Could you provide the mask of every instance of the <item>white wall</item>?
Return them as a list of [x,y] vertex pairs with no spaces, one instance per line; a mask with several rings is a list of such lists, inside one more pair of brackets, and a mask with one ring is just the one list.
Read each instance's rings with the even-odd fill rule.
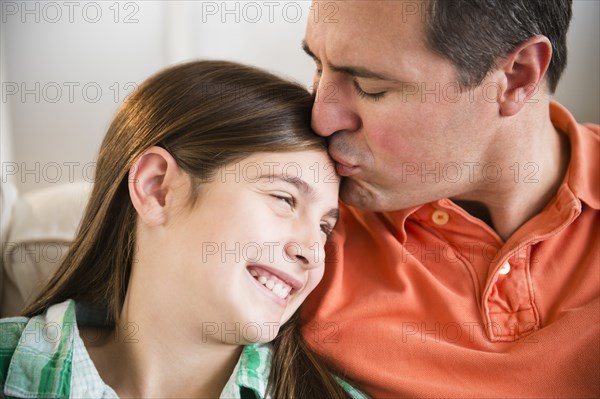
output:
[[[13,152],[12,138],[10,134],[10,115],[8,103],[5,101],[0,100],[0,162],[12,162]],[[0,57],[0,82],[3,82],[7,81],[5,64],[6,62],[3,53]],[[4,48],[5,35],[0,33],[0,49]],[[2,176],[3,169],[0,168],[0,181],[3,177]]]
[[171,45],[167,51],[167,62],[177,62],[192,57],[204,57],[237,61],[254,65],[279,73],[308,86],[312,80],[314,65],[301,49],[301,45],[310,8],[310,1],[298,1],[184,1],[169,2],[168,9],[170,13],[169,21],[176,27],[173,31],[166,29],[168,40]]
[[[300,48],[310,5],[309,1],[103,1],[1,1],[1,74],[2,88],[0,145],[3,176],[18,185],[20,191],[73,180],[90,180],[93,176],[95,155],[108,125],[119,104],[137,83],[164,66],[193,58],[220,58],[254,64],[280,73],[309,86],[314,66]],[[575,0],[573,27],[569,37],[570,54],[569,65],[556,97],[571,109],[580,120],[600,122],[599,2],[595,0]]]
[[162,37],[162,3],[151,1],[140,3],[135,16],[139,22],[124,23],[126,11],[121,5],[118,16],[110,8],[114,2],[74,2],[70,9],[64,2],[29,1],[23,2],[2,1],[2,58],[3,62],[2,104],[7,106],[10,119],[9,134],[12,138],[12,164],[2,159],[2,169],[19,187],[20,192],[58,182],[92,179],[94,170],[93,161],[103,136],[114,112],[125,97],[128,82],[138,82],[164,65]]
[[573,17],[570,30],[567,38],[568,54],[567,67],[555,94],[555,98],[569,109],[578,121],[600,123],[600,0],[574,0],[573,5]]
[[167,65],[193,58],[220,58],[260,65],[308,85],[313,68],[312,63],[300,49],[310,1],[226,1],[81,1],[2,1],[1,49],[2,67],[2,166],[4,178],[17,184],[22,192],[60,182],[93,179],[93,162],[106,129],[119,104],[137,83]]

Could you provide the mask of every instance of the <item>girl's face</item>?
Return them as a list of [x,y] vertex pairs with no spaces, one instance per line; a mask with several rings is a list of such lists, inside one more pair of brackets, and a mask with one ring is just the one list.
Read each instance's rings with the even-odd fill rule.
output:
[[[259,153],[221,169],[207,182],[201,185],[198,199],[191,210],[181,212],[171,225],[167,241],[169,261],[167,279],[177,282],[177,287],[171,287],[168,295],[178,308],[174,312],[184,311],[187,320],[191,320],[204,342],[211,340],[239,344],[270,341],[275,337],[281,324],[286,322],[320,281],[324,271],[325,243],[329,234],[337,222],[339,178],[326,152],[312,150],[292,153]],[[172,273],[178,273],[174,280]]]

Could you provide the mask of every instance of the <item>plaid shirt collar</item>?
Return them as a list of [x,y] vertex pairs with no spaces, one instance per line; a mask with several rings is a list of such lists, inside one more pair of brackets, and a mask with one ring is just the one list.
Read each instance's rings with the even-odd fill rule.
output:
[[[78,397],[101,398],[118,398],[115,392],[102,381],[85,348],[77,327],[77,319],[99,320],[99,317],[89,317],[97,310],[86,305],[76,304],[72,299],[48,308],[47,312],[29,319],[23,318],[15,318],[11,320],[25,325],[10,363],[4,389],[4,395],[16,398],[61,398]],[[266,398],[266,386],[271,366],[272,348],[271,344],[254,344],[245,347],[233,374],[221,394],[222,399],[240,399],[240,387],[245,387],[253,391],[257,397]]]

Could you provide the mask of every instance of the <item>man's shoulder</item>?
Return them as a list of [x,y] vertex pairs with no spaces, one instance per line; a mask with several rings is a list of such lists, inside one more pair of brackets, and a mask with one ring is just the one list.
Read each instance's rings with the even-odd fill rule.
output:
[[[585,123],[581,124],[578,124],[578,128],[581,137],[582,143],[586,152],[590,152],[597,155],[598,147],[600,144],[600,125],[591,123]],[[595,165],[598,166],[598,164]]]
[[599,124],[586,123],[582,124],[577,124],[577,129],[570,130],[570,135],[572,150],[569,177],[569,185],[576,196],[592,208],[596,210],[600,209],[600,187],[597,182],[600,177],[600,159],[598,155],[600,152],[600,128]]
[[579,126],[581,126],[586,130],[588,131],[597,138],[600,138],[600,125],[591,123],[584,123]]

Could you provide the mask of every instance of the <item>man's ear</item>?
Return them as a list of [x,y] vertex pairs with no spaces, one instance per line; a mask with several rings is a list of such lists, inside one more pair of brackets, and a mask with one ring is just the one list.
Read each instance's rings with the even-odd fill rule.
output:
[[540,89],[540,85],[544,84],[544,77],[551,60],[552,54],[552,46],[548,38],[541,35],[537,35],[524,42],[502,60],[497,69],[502,75],[501,91],[499,101],[501,116],[512,116],[518,113],[523,107]]
[[168,151],[160,147],[154,146],[146,150],[137,160],[130,169],[128,185],[131,201],[142,221],[149,226],[156,226],[164,224],[167,220],[168,212],[168,206],[172,200],[172,190],[176,181],[180,176],[181,172],[175,160]]

